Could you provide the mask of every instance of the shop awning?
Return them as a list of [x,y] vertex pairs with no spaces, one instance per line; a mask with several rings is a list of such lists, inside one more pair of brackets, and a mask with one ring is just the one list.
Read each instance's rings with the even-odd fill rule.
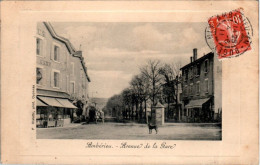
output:
[[37,106],[48,106],[46,104],[41,101],[37,98],[36,103]]
[[207,98],[205,99],[192,100],[189,102],[190,103],[185,106],[187,108],[201,108],[202,107],[202,103],[203,104],[209,100],[209,98]]
[[68,99],[61,99],[57,98],[55,99],[59,101],[58,102],[62,104],[65,108],[78,108],[72,104]]
[[50,106],[59,107],[64,107],[61,103],[56,100],[55,98],[47,97],[38,96],[39,99]]

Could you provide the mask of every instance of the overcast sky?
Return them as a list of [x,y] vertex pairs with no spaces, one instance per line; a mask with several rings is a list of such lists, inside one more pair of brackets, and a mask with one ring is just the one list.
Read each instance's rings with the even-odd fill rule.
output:
[[113,96],[112,95],[120,93],[125,87],[129,86],[129,82],[133,75],[139,74],[139,67],[146,63],[147,59],[159,59],[163,62],[173,63],[175,61],[180,61],[184,65],[188,63],[192,54],[193,48],[198,48],[198,57],[201,57],[205,53],[211,52],[206,43],[204,32],[207,24],[206,22],[200,23],[89,23],[70,23],[52,22],[53,27],[58,35],[68,38],[76,49],[81,47],[91,81],[89,88],[89,94],[90,96],[106,98]]

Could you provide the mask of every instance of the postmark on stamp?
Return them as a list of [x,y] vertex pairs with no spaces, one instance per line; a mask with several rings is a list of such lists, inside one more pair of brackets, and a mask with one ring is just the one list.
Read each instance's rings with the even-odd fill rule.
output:
[[223,13],[223,14],[211,17],[208,21],[208,26],[205,31],[205,38],[207,43],[210,48],[216,51],[218,55],[218,59],[221,59],[235,57],[240,55],[251,49],[251,43],[252,43],[251,39],[253,35],[253,32],[252,27],[249,20],[244,15],[242,12],[243,11],[241,8],[236,10],[231,11],[228,13]]

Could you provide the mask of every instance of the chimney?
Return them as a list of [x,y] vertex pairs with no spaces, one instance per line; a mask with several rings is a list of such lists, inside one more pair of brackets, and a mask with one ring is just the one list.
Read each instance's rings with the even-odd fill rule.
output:
[[197,60],[197,48],[194,48],[193,51],[193,61]]
[[190,57],[190,61],[192,64],[193,61],[193,59],[192,61],[193,57]]

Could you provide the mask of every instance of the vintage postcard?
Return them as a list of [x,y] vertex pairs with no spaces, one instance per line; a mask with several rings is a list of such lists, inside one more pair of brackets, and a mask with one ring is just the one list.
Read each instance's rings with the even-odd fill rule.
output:
[[1,163],[6,164],[204,164],[258,164],[258,132],[258,94],[259,40],[258,1],[93,1],[55,1],[3,1],[1,5],[1,133]]

